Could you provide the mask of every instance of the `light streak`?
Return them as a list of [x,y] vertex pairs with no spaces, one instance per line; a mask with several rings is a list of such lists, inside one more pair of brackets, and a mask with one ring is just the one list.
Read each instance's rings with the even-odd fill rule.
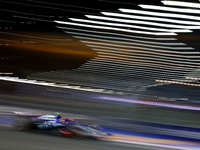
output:
[[174,8],[162,6],[148,5],[137,5],[145,9],[150,9],[161,10],[168,11],[179,12],[188,13],[192,13],[199,14],[200,12],[200,10],[190,9],[186,9]]
[[[114,57],[107,58],[106,56],[106,58],[102,57],[96,57],[90,61],[96,61],[109,62],[114,64],[115,63],[130,65],[143,66],[145,66],[153,68],[161,68],[161,69],[165,68],[175,70],[183,70],[183,69],[187,71],[189,70],[187,69],[192,70],[188,68],[190,66],[177,66],[179,67],[172,66],[168,64],[169,65],[162,64],[158,64],[151,62],[151,64],[147,62],[143,62],[135,60],[131,61],[132,60],[121,60],[117,59]],[[88,62],[90,62],[89,60]]]
[[[111,69],[108,71],[107,69],[101,68],[101,70],[97,70],[96,68],[84,68],[84,70],[85,70],[96,73],[106,73],[106,72],[113,75],[130,75],[128,76],[133,77],[138,76],[136,77],[141,79],[140,80],[144,79],[145,78],[150,78],[151,82],[152,83],[154,79],[159,77],[159,76],[163,78],[166,78],[166,75],[159,75],[155,73],[152,73],[152,75],[144,75],[144,72],[139,72],[138,71],[136,76],[135,74],[136,72],[126,73],[126,71],[124,69],[118,70],[115,69],[117,68]],[[94,83],[98,84],[102,84],[102,82],[104,82],[105,85],[110,86],[111,90],[112,89],[114,88],[111,86],[116,86],[114,87],[121,85],[119,86],[130,86],[130,84],[128,85],[127,84],[122,82],[123,81],[118,81],[118,82],[115,80],[111,80],[109,81],[97,81]],[[136,85],[139,86],[145,86],[143,85]],[[110,88],[108,87],[107,87],[108,89]],[[133,90],[133,89],[134,88],[130,89]],[[114,82],[114,85],[113,84]],[[120,89],[121,91],[121,88]]]
[[0,39],[2,41],[6,41],[13,42],[20,43],[20,41],[12,40],[4,39]]
[[47,9],[59,10],[66,11],[74,12],[79,13],[89,14],[93,14],[94,13],[86,12],[76,11],[74,10],[64,9],[52,7],[43,6],[35,5],[26,4],[22,3],[14,2],[9,1],[1,0],[1,2],[9,3],[21,5],[27,6],[36,7],[44,9],[44,8]]
[[[134,49],[134,51],[138,51],[137,49],[139,49],[145,50],[148,51],[161,52],[161,53],[165,52],[177,54],[181,55],[184,54],[195,54],[193,55],[198,54],[200,54],[199,52],[184,52],[186,51],[182,52],[174,51],[169,51],[165,50],[165,51],[157,49],[151,49],[143,47],[132,47],[130,48],[134,48]],[[100,48],[112,49],[117,50],[125,51],[129,51],[128,49],[114,48],[116,47],[119,45],[113,45],[111,46],[116,46],[114,47],[98,46],[101,45],[106,45],[110,46],[111,44],[101,43],[97,42],[99,43],[95,42],[88,41],[84,43],[100,44],[97,46],[98,45],[88,45],[88,46]],[[192,58],[194,58],[192,57],[198,58],[198,56],[187,56]],[[84,42],[83,40],[82,42]],[[137,48],[136,50],[135,48]],[[133,49],[131,50],[133,51]],[[169,55],[171,55],[170,53]]]
[[123,98],[111,96],[100,96],[102,97],[97,97],[99,98],[107,100],[116,101],[121,101],[126,102],[139,104],[143,104],[157,106],[172,108],[182,109],[189,110],[200,110],[200,107],[198,106],[183,105],[179,104],[174,104],[163,102],[157,102],[151,101],[139,100],[128,98]]
[[161,80],[155,80],[156,82],[160,82],[171,83],[184,85],[195,86],[200,86],[200,84],[194,84],[182,82],[173,81]]
[[[88,45],[86,46],[92,47],[97,47],[98,49],[95,49],[93,48],[93,50],[99,51],[97,50],[102,51],[107,51],[114,52],[118,52],[119,50],[124,51],[135,53],[138,54],[136,53],[141,53],[140,55],[148,54],[152,54],[152,52],[147,51],[143,51],[132,49],[133,50],[123,49],[118,49],[109,47],[105,47],[93,45]],[[180,55],[166,54],[154,52],[153,54],[156,55],[158,55],[162,57],[163,56],[178,57],[184,58],[188,60],[190,58],[200,58],[200,56],[186,56],[182,55],[184,56]],[[103,49],[99,49],[100,48],[112,49],[116,51],[107,50]],[[174,58],[172,59],[176,59],[178,58]]]
[[[168,29],[154,28],[150,28],[132,25],[119,24],[113,23],[108,23],[102,22],[102,23],[98,21],[88,21],[83,19],[79,19],[79,21],[86,22],[102,24],[104,23],[108,25],[121,26],[125,26],[131,28],[136,28],[148,30],[162,31],[173,32],[191,32],[190,30],[186,30],[188,29],[186,28],[191,29],[194,27],[192,26],[187,26],[172,24],[168,24],[160,23],[145,21],[136,20],[124,19],[120,19],[108,17],[97,16],[91,15],[86,15],[86,17],[94,19],[98,19],[102,20],[113,21],[127,23],[140,24],[151,25],[163,27],[168,28],[180,28],[179,30],[175,29]],[[195,29],[199,29],[199,26],[194,26]],[[75,19],[73,20],[78,21],[77,19],[75,20]]]
[[41,19],[27,17],[19,16],[17,16],[13,15],[13,17],[21,18],[35,20],[48,22],[52,22],[54,21]]
[[131,41],[143,43],[155,44],[160,45],[187,45],[184,43],[166,43],[158,42],[146,41],[133,39],[127,38],[119,38],[115,36],[103,36],[91,34],[86,34],[78,32],[63,31],[66,33],[73,35],[73,34],[78,35],[93,37],[95,37],[107,39],[114,39],[127,41]]
[[186,17],[189,21],[189,19],[194,20],[200,20],[200,17],[196,16],[188,15],[181,14],[169,13],[167,13],[153,12],[149,11],[135,10],[129,9],[119,9],[120,11],[128,13],[133,13],[146,15],[159,16],[161,17],[166,16],[164,17],[179,18],[186,19]]
[[[99,66],[100,69],[102,64],[104,66],[106,66],[109,70],[110,65],[112,68],[112,66],[123,67],[127,69],[128,70],[133,70],[133,72],[135,67],[138,68],[140,68],[141,70],[141,68],[146,70],[146,72],[150,70],[153,70],[155,72],[162,73],[159,71],[169,72],[169,69],[160,68],[150,67],[146,65],[143,65],[135,64],[131,62],[128,64],[129,63],[125,63],[113,62],[108,60],[102,61],[104,60],[99,60],[95,61],[89,61],[86,63],[90,63],[94,65]],[[171,71],[171,73],[169,74],[177,73],[177,71]],[[84,64],[84,66],[89,65],[91,64]],[[186,73],[188,72],[184,72],[184,71],[181,73]],[[137,65],[135,66],[134,66],[132,65]]]
[[[108,40],[93,38],[84,37],[80,36],[74,36],[72,37],[86,39],[90,40],[94,40],[103,42],[118,43],[132,45],[137,45],[147,47],[159,48],[166,49],[181,50],[194,50],[194,48],[190,47],[173,47],[161,46],[153,45],[145,44],[130,42],[116,41],[112,40]],[[123,45],[118,46],[121,47],[123,47]]]
[[15,23],[17,22],[5,20],[0,20],[0,22],[4,22],[11,23]]
[[[56,3],[44,2],[33,0],[25,0],[28,1],[39,3],[52,5],[63,6],[70,7],[79,8],[83,9],[92,10],[102,11],[102,9],[97,9],[85,7],[74,5],[70,5],[60,4]],[[107,10],[105,11],[110,11],[108,10]]]
[[[168,59],[169,60],[164,59],[164,60],[160,58],[155,59],[158,61],[159,61],[175,63],[188,64],[193,65],[191,64],[197,65],[200,63],[198,62],[191,62],[187,61],[189,62],[183,61],[174,60]],[[114,56],[112,55],[116,56],[130,58],[136,58],[133,56],[121,54],[112,53],[104,52],[97,52],[102,55],[102,54],[105,55],[109,55]],[[143,61],[146,60],[153,60],[156,58],[148,57],[137,57],[137,59],[143,59]],[[155,55],[154,57],[156,57]]]
[[6,77],[0,76],[0,80],[15,82],[29,84],[40,85],[44,86],[57,87],[62,88],[73,89],[85,91],[98,92],[103,92],[106,90],[104,89],[94,89],[82,88],[79,86],[70,86],[58,85],[54,83],[48,83],[44,81],[29,80],[25,79],[20,79],[17,77]]
[[12,73],[0,72],[0,74],[14,74]]
[[135,3],[131,3],[123,2],[115,1],[103,0],[97,0],[99,1],[113,3],[122,4],[135,5],[137,5]]
[[147,16],[149,17],[143,16],[131,15],[116,13],[105,12],[101,12],[102,14],[110,16],[121,17],[129,18],[134,19],[146,20],[157,21],[168,22],[176,24],[185,24],[194,25],[198,25],[197,29],[198,27],[199,29],[200,22],[187,21],[179,20],[165,18],[157,17],[151,17]]
[[0,31],[0,33],[5,34],[13,35],[17,36],[21,36],[24,37],[37,39],[46,40],[57,41],[61,41],[66,40],[64,41],[69,40],[71,39],[53,39],[41,37],[31,36],[27,35],[19,34],[8,32],[4,32]]
[[184,78],[189,79],[200,80],[200,78],[192,77],[186,77]]
[[[141,49],[152,50],[158,50],[156,49],[151,49],[143,47],[132,46],[122,45],[111,44],[107,43],[95,42],[89,41],[85,41],[81,40],[81,42],[88,43],[96,44],[101,45],[105,45],[117,47],[129,48],[134,49],[132,48],[136,49],[135,48]],[[178,50],[179,50],[177,46],[177,49],[175,48],[169,48],[173,50]],[[185,49],[185,50],[189,50],[188,49],[190,50],[190,47],[187,49]],[[182,50],[184,50],[184,49],[181,49],[180,50]],[[199,52],[196,53],[200,54]]]
[[[159,32],[158,33],[152,32],[148,32],[140,31],[132,30],[117,28],[104,26],[94,25],[89,25],[77,23],[66,22],[62,21],[55,21],[56,23],[63,24],[73,25],[77,26],[86,27],[100,29],[104,29],[111,30],[120,31],[132,33],[144,34],[151,35],[178,35],[175,33]],[[102,24],[104,24],[103,21]],[[80,20],[79,18],[78,20]]]
[[[97,53],[102,53],[98,51],[103,51],[107,52],[107,54],[113,53],[114,54],[123,54],[123,56],[127,55],[128,56],[137,56],[137,58],[143,58],[145,57],[141,57],[139,56],[144,56],[144,54],[145,54],[145,56],[153,58],[157,58],[158,59],[159,57],[159,60],[166,59],[174,61],[180,60],[181,61],[194,61],[195,63],[195,60],[188,60],[190,59],[184,58],[174,58],[169,55],[164,55],[164,56],[159,54],[155,54],[149,53],[151,54],[146,53],[146,54],[144,53],[134,53],[133,52],[131,53],[118,51],[114,51],[102,49],[92,49],[97,51]],[[198,63],[199,63],[199,60],[196,60]],[[175,57],[180,57],[178,56],[177,56]]]
[[34,14],[21,12],[10,10],[5,9],[7,10],[4,9],[0,9],[1,11],[5,11],[17,13],[22,14],[28,15],[39,16],[44,17],[48,17],[50,16],[42,15]]
[[[165,74],[167,73],[165,72],[160,73],[160,71],[154,71],[154,72],[149,70],[148,69],[149,73],[151,72],[151,74],[147,74],[144,73],[144,69],[142,68],[140,68],[140,70],[129,69],[130,70],[120,67],[122,68],[118,67],[112,67],[108,68],[105,66],[104,66],[97,68],[97,66],[90,67],[84,66],[83,66],[79,69],[82,69],[93,72],[97,73],[101,73],[105,72],[103,73],[116,74],[121,74],[128,75],[132,77],[136,77],[135,76],[139,77],[143,79],[145,78],[149,78],[151,81],[152,83],[155,79],[156,78],[163,78],[165,79],[169,77],[169,74]],[[172,76],[175,77],[177,73],[170,73],[171,78]],[[111,81],[106,80],[105,82],[107,83],[109,82],[113,84],[113,82]],[[121,85],[124,83],[120,80],[119,83]],[[102,80],[100,81],[99,82],[102,84]],[[95,82],[96,84],[98,81]],[[115,81],[114,81],[115,83],[117,82]],[[126,84],[125,84],[126,86],[128,85]],[[184,74],[183,72],[182,74]]]
[[[178,64],[168,62],[164,62],[153,60],[148,60],[148,64],[149,63],[153,64],[151,65],[158,64],[160,65],[161,64],[167,67],[170,66],[176,66],[185,68],[185,67],[193,69],[199,68],[199,65],[196,64],[190,65],[179,63],[181,64],[176,63]],[[136,58],[131,58],[133,59],[123,57],[115,56],[104,55],[102,54],[103,55],[98,55],[99,58],[107,58],[112,59],[110,58],[115,59],[116,59],[128,61],[133,61],[143,63],[144,61],[145,60],[141,60]],[[146,60],[145,62],[147,62]]]
[[173,40],[173,41],[178,39],[174,38],[156,38],[141,36],[134,36],[125,34],[121,34],[109,32],[96,31],[88,30],[79,29],[75,28],[63,27],[56,26],[57,28],[71,30],[79,31],[84,32],[94,33],[97,34],[97,33],[101,34],[112,35],[117,36],[121,36],[131,38],[146,39],[160,41],[158,40],[164,41],[169,40]]
[[177,6],[189,7],[196,8],[200,8],[200,4],[196,3],[185,2],[177,1],[161,1],[162,3],[166,5]]
[[[69,18],[69,19],[74,21],[83,22],[95,24],[106,25],[111,26],[115,26],[119,27],[126,28],[126,27],[130,29],[128,30],[133,30],[129,28],[134,28],[138,29],[147,30],[159,31],[168,32],[193,32],[190,30],[181,30],[179,29],[180,30],[173,29],[175,30],[171,29],[168,29],[170,30],[166,29],[150,28],[143,27],[139,26],[124,24],[117,23],[113,23],[98,21],[93,21],[85,19],[79,19],[73,18]],[[98,19],[101,19],[111,21],[122,20],[120,19],[116,19],[112,20],[114,19],[107,17],[98,17],[96,18],[96,17],[87,15],[87,17],[89,16],[89,18]],[[123,20],[123,22],[127,23],[128,20]],[[143,33],[141,32],[145,33],[145,31],[137,31],[139,32]],[[163,35],[167,33],[164,33],[160,32],[160,34],[164,34]],[[132,21],[135,23],[138,21]],[[157,35],[159,33],[158,31]],[[131,22],[130,20],[129,22]],[[148,33],[147,31],[146,33]]]
[[200,82],[196,81],[188,80],[176,79],[172,79],[170,80],[178,81],[189,82],[193,82],[200,83]]

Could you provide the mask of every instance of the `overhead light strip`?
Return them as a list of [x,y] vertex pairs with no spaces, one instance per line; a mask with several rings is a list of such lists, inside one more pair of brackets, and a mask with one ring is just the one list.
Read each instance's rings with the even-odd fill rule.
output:
[[[116,43],[120,45],[119,47],[123,47],[124,46],[119,44],[121,43],[122,44],[135,45],[147,47],[159,48],[166,49],[181,50],[194,50],[194,48],[190,47],[174,47],[162,46],[152,45],[139,43],[129,42],[117,41],[111,40],[107,40],[95,38],[91,38],[79,36],[73,36],[73,37],[82,39],[87,40],[91,40],[105,42],[110,43],[108,42],[112,43]],[[84,42],[88,42],[90,41],[86,41]]]
[[[159,58],[155,59],[158,61],[167,62],[172,62],[170,63],[174,62],[175,63],[188,64],[193,65],[191,64],[197,65],[200,63],[198,62],[189,62],[183,61],[169,60]],[[134,58],[136,58],[134,56],[119,54],[114,53],[102,52],[97,52],[102,55],[102,54],[105,55],[111,55],[112,57],[112,55],[121,57]],[[147,60],[153,60],[156,58],[146,57],[137,57],[137,59],[143,59],[143,61],[145,60],[149,61]]]
[[[197,58],[199,58],[195,56],[192,57],[179,55],[168,54],[158,53],[154,52],[154,53],[147,51],[132,50],[122,49],[124,50],[120,50],[121,51],[132,52],[132,54],[140,55],[137,53],[141,53],[141,55],[148,54],[146,55],[151,54],[158,55],[162,57],[164,56],[177,57],[178,57],[179,60],[179,57],[187,59],[194,58],[194,57]],[[107,47],[103,47],[99,46],[101,47],[93,45],[89,45],[87,46],[93,47],[97,47],[98,49],[94,48],[92,48],[93,50],[100,51],[105,51],[116,52],[120,51],[117,49],[113,49],[115,51],[113,51],[109,50],[110,49],[112,49],[112,48]],[[105,48],[108,49],[107,48],[109,49],[107,50],[104,49],[99,49],[100,48]],[[173,58],[176,59],[178,58]],[[199,61],[200,61],[200,60],[196,60]],[[200,55],[199,57],[200,58]]]
[[[146,66],[154,68],[159,68],[163,69],[164,67],[171,70],[183,70],[183,69],[187,71],[189,70],[187,69],[191,70],[192,68],[189,69],[188,67],[190,66],[177,66],[179,67],[175,66],[177,67],[174,66],[162,64],[151,63],[151,64],[147,62],[143,62],[134,60],[135,61],[121,60],[117,59],[114,57],[115,58],[110,57],[112,58],[109,58],[105,57],[107,58],[101,57],[97,57],[91,60],[92,61],[99,61],[115,63],[132,65],[139,66]],[[88,62],[90,62],[89,60]]]
[[164,0],[166,1],[160,1],[165,5],[176,6],[189,7],[196,8],[200,8],[200,4],[198,3],[187,2],[175,1],[170,1]]
[[[97,42],[89,41],[81,40],[81,42],[85,43],[89,43],[101,45],[106,45],[116,47],[129,48],[134,49],[132,48],[136,49],[134,48],[142,49],[155,50],[157,49],[151,49],[143,47],[131,46],[123,45],[111,44],[107,43]],[[181,48],[177,47],[171,47],[173,48],[169,48],[167,49],[174,50],[193,50],[193,48],[189,47],[185,47]],[[160,48],[159,46],[158,48]]]
[[[158,28],[144,27],[138,26],[127,24],[114,23],[102,21],[96,21],[84,19],[69,18],[70,20],[75,21],[87,23],[90,23],[100,25],[114,26],[122,28],[122,29],[127,28],[130,30],[139,32],[143,33],[141,32],[145,32],[149,33],[147,31],[143,31],[133,30],[133,28],[144,30],[157,31],[154,33],[157,33],[158,35],[158,33],[162,35],[163,34],[167,34],[165,33],[161,33],[164,32],[171,32],[169,33],[174,32],[192,32],[191,30],[183,29],[182,30],[183,26],[181,29],[162,29]],[[107,17],[103,17],[95,16],[95,19],[105,20],[110,21],[114,21],[114,20],[118,22],[120,20],[124,23],[127,23],[127,21],[136,23],[139,21],[121,20],[123,19],[112,19]],[[94,18],[92,17],[88,15],[89,17],[90,18]]]
[[[184,68],[187,67],[188,69],[188,67],[192,69],[200,68],[199,67],[199,65],[195,64],[191,65],[187,64],[181,64],[183,63],[177,64],[169,62],[164,62],[153,60],[148,60],[148,63],[157,64],[161,64],[170,66],[174,66],[178,67],[176,66],[180,67],[180,66]],[[101,54],[103,55],[98,55],[99,58],[109,58],[121,60],[130,61],[144,62],[144,60],[135,58],[129,59],[131,58],[129,58],[114,56],[105,55]]]
[[[187,26],[175,24],[170,24],[154,22],[146,21],[135,20],[125,19],[121,19],[108,17],[98,16],[91,15],[87,15],[85,16],[91,19],[96,19],[110,21],[121,22],[126,23],[130,23],[128,24],[123,24],[109,23],[96,21],[92,21],[84,19],[79,19],[71,18],[71,20],[76,21],[78,21],[90,23],[104,24],[112,26],[123,26],[131,28],[136,28],[148,30],[164,31],[171,32],[191,32],[191,31],[187,29],[199,29],[200,27],[200,26]],[[143,27],[139,26],[131,25],[129,24],[140,24],[156,26],[162,27],[162,29],[158,28]],[[179,30],[175,29],[163,29],[166,28],[179,28]],[[181,29],[183,30],[180,30]]]
[[109,35],[119,36],[131,38],[144,39],[160,41],[173,41],[178,39],[175,38],[161,38],[155,37],[157,38],[150,37],[140,36],[136,36],[124,34],[115,33],[111,32],[95,31],[91,30],[87,30],[75,28],[64,27],[56,26],[58,28],[68,30],[73,30],[77,31],[86,32],[98,34],[102,34]]
[[134,39],[128,38],[121,38],[114,36],[116,37],[112,36],[110,36],[104,35],[106,36],[102,36],[95,34],[96,35],[92,34],[86,34],[78,32],[76,32],[64,31],[64,32],[72,35],[76,35],[85,36],[94,37],[108,39],[114,39],[126,41],[130,41],[144,43],[154,44],[161,45],[170,45],[174,46],[181,45],[187,45],[184,43],[172,43],[164,42],[166,43],[161,42],[157,42],[147,41]]
[[118,13],[104,12],[100,12],[103,14],[107,16],[112,16],[119,17],[130,18],[136,20],[134,19],[145,20],[156,21],[167,22],[175,24],[184,24],[192,26],[198,26],[199,29],[200,23],[200,22],[188,21],[179,20],[164,18],[162,18],[166,16],[160,17],[151,17],[132,15]]
[[187,20],[200,20],[200,17],[196,16],[181,14],[170,13],[166,13],[154,12],[148,11],[144,10],[146,11],[140,10],[126,9],[120,8],[119,10],[122,12],[128,13],[141,14],[146,15],[157,16],[164,17],[162,16],[166,17],[177,18],[186,19],[187,17]]
[[200,10],[192,9],[184,9],[180,8],[182,9],[178,8],[175,8],[162,6],[148,5],[137,5],[143,8],[144,9],[151,9],[158,10],[169,11],[176,12],[185,13],[189,13],[200,14]]
[[176,33],[160,32],[157,33],[153,32],[149,32],[141,31],[133,30],[125,29],[110,27],[105,26],[93,25],[89,25],[78,23],[67,22],[61,21],[55,21],[56,23],[63,24],[73,25],[78,26],[91,28],[102,29],[110,30],[119,31],[133,33],[141,34],[154,35],[177,35]]

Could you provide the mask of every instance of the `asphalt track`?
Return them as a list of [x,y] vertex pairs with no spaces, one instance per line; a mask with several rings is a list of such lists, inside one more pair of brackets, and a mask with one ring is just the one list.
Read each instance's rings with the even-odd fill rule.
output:
[[[184,150],[193,149],[198,149],[198,143],[194,142],[188,142],[179,140],[161,139],[153,137],[148,137],[136,135],[126,134],[123,130],[122,133],[117,133],[116,131],[112,132],[114,134],[106,139],[104,139],[99,141],[88,139],[61,137],[53,135],[42,134],[29,131],[14,131],[10,126],[9,120],[12,120],[13,117],[5,114],[1,114],[0,117],[0,145],[2,150],[20,150],[27,149],[31,150],[33,149],[44,150],[49,149],[47,150],[56,149],[60,150],[65,149],[76,149],[74,150],[82,149],[80,150],[89,149],[87,150],[94,149],[103,149],[116,150],[121,149],[154,150],[159,150],[180,149]],[[37,113],[53,113],[49,111],[45,111],[34,109],[18,107],[0,106],[1,113],[6,111],[10,112],[14,110],[15,111],[19,111]],[[79,118],[79,120],[84,119],[90,122],[90,118],[84,115],[78,114],[63,113],[63,116],[67,115],[74,118]]]
[[50,135],[35,133],[25,132],[13,131],[11,128],[7,127],[2,127],[1,125],[0,130],[0,149],[3,150],[56,150],[65,150],[67,149],[80,150],[123,150],[165,150],[174,149],[172,148],[168,148],[153,146],[148,145],[132,144],[122,143],[110,141],[102,140],[81,139],[73,138],[69,138]]
[[[37,110],[41,110],[48,111],[52,113],[58,111],[63,113],[72,114],[76,116],[87,115],[92,115],[95,117],[108,117],[116,119],[119,118],[126,118],[132,120],[137,120],[141,117],[145,119],[151,119],[155,118],[154,114],[157,114],[158,120],[162,119],[159,115],[163,116],[165,111],[169,112],[175,116],[175,113],[171,110],[157,109],[156,107],[140,105],[138,106],[126,104],[118,103],[112,103],[105,101],[94,101],[90,99],[76,98],[75,100],[74,98],[68,99],[56,96],[52,97],[51,93],[43,95],[38,93],[44,93],[41,88],[23,88],[23,92],[19,85],[17,89],[14,93],[0,95],[0,103],[2,106],[14,106],[9,110],[18,109],[27,109],[27,111]],[[194,145],[191,147],[195,147],[199,146],[195,143],[188,143],[180,141],[171,141],[167,140],[157,139],[135,136],[127,136],[117,135],[105,141],[98,141],[85,139],[62,138],[57,136],[45,135],[36,133],[24,132],[18,132],[14,131],[7,127],[0,127],[0,149],[4,150],[31,149],[29,150],[36,149],[40,150],[63,149],[89,149],[87,150],[94,149],[106,149],[113,150],[124,149],[149,150],[147,149],[158,150],[172,149],[171,145],[174,146],[178,146],[175,149],[190,149],[188,148],[181,148],[179,144],[188,145]],[[110,125],[115,123],[111,120],[107,121],[99,120],[101,125],[101,123]],[[197,113],[187,112],[188,116],[197,116]],[[182,111],[175,112],[179,114],[185,113]],[[160,110],[162,110],[163,114],[159,114]],[[31,93],[30,91],[34,91],[36,93]],[[61,94],[60,92],[55,94]],[[8,110],[6,107],[4,110]],[[140,143],[142,141],[145,143]],[[165,144],[162,146],[163,142]],[[167,144],[169,147],[166,147]],[[158,146],[156,146],[156,142]]]

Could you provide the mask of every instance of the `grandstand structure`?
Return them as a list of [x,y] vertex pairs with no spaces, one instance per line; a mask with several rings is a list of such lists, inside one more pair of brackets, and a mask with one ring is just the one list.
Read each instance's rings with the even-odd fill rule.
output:
[[[199,95],[196,91],[200,90],[199,86],[200,72],[200,61],[199,42],[194,45],[188,42],[197,37],[196,41],[198,41],[198,36],[200,29],[200,0],[184,1],[158,0],[154,3],[140,1],[136,3],[126,1],[120,2],[101,0],[91,1],[91,7],[86,7],[77,5],[56,3],[33,0],[29,0],[24,3],[5,0],[1,2],[10,5],[19,5],[24,8],[27,7],[41,9],[41,11],[48,9],[49,13],[53,13],[51,10],[57,11],[58,15],[61,12],[70,12],[67,18],[59,17],[57,18],[39,14],[29,14],[20,12],[12,11],[12,13],[17,13],[11,17],[22,19],[31,19],[40,22],[47,22],[47,24],[53,24],[56,29],[69,36],[78,40],[97,55],[78,67],[70,70],[66,69],[34,73],[28,75],[26,80],[37,81],[43,81],[60,85],[67,85],[75,87],[82,87],[82,89],[104,89],[108,93],[131,95],[138,93],[151,93],[148,95],[155,95],[187,98],[192,96],[192,99],[197,99]],[[0,11],[9,11],[1,9]],[[28,16],[19,16],[21,15],[30,15]]]
[[[59,83],[65,83],[73,85],[77,85],[87,87],[103,88],[115,91],[118,91],[130,93],[134,91],[145,91],[152,87],[156,88],[157,86],[161,87],[167,84],[179,84],[183,87],[188,86],[196,86],[197,89],[199,85],[194,78],[186,81],[185,77],[200,77],[198,72],[200,65],[200,55],[199,50],[189,46],[178,38],[182,36],[190,37],[194,31],[200,29],[200,16],[197,15],[200,11],[200,2],[194,3],[188,2],[162,1],[162,5],[138,5],[138,9],[133,9],[121,8],[119,3],[119,9],[115,12],[99,12],[99,15],[89,15],[85,14],[81,19],[77,18],[70,18],[66,21],[54,20],[57,24],[57,28],[62,30],[67,34],[72,36],[77,39],[96,52],[97,56],[88,61],[77,68],[72,70],[62,70],[38,73],[30,75],[28,79],[44,80]],[[177,83],[173,80],[185,80]]]

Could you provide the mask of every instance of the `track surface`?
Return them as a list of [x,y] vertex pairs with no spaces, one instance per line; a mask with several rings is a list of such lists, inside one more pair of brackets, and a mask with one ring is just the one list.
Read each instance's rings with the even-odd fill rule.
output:
[[93,150],[91,149],[98,150],[126,150],[161,150],[159,149],[165,150],[169,150],[169,148],[164,148],[152,146],[148,146],[133,144],[126,144],[108,141],[99,141],[87,139],[68,138],[49,135],[37,133],[25,132],[14,131],[10,128],[6,127],[0,127],[0,141],[1,149],[4,150],[56,150],[64,150],[68,149],[79,150]]
[[[12,106],[16,108],[21,108],[28,109],[27,111],[31,109],[38,109],[46,111],[56,112],[57,111],[68,114],[67,116],[74,117],[70,115],[72,114],[76,116],[92,115],[101,117],[120,118],[134,120],[146,120],[159,121],[168,119],[164,115],[167,112],[177,116],[178,117],[184,113],[186,118],[192,116],[196,119],[194,116],[198,116],[198,113],[178,111],[173,112],[173,110],[163,109],[159,109],[155,107],[145,106],[125,105],[127,104],[122,105],[117,103],[110,103],[102,101],[91,101],[90,99],[86,100],[81,98],[68,99],[50,95],[46,93],[43,95],[37,93],[42,92],[41,88],[39,88],[38,92],[34,90],[38,88],[29,87],[24,88],[20,88],[18,86],[14,91],[10,91],[9,95],[0,94],[0,104],[8,107]],[[9,128],[5,127],[0,127],[0,149],[5,150],[30,150],[34,149],[41,150],[51,150],[56,149],[60,150],[65,149],[72,149],[76,150],[80,149],[82,150],[86,149],[88,150],[93,149],[97,150],[100,149],[119,150],[117,149],[146,150],[160,150],[174,149],[172,148],[167,148],[147,145],[133,144],[129,144],[121,143],[110,141],[97,141],[86,139],[80,139],[66,138],[36,133],[24,132],[18,132],[14,131]],[[104,124],[115,124],[114,122],[105,120]],[[174,121],[174,119],[168,118],[172,121],[166,121],[169,122]],[[156,143],[155,139],[151,143]],[[164,113],[160,113],[161,110]],[[29,91],[34,91],[34,93]],[[98,123],[101,124],[102,122]]]

